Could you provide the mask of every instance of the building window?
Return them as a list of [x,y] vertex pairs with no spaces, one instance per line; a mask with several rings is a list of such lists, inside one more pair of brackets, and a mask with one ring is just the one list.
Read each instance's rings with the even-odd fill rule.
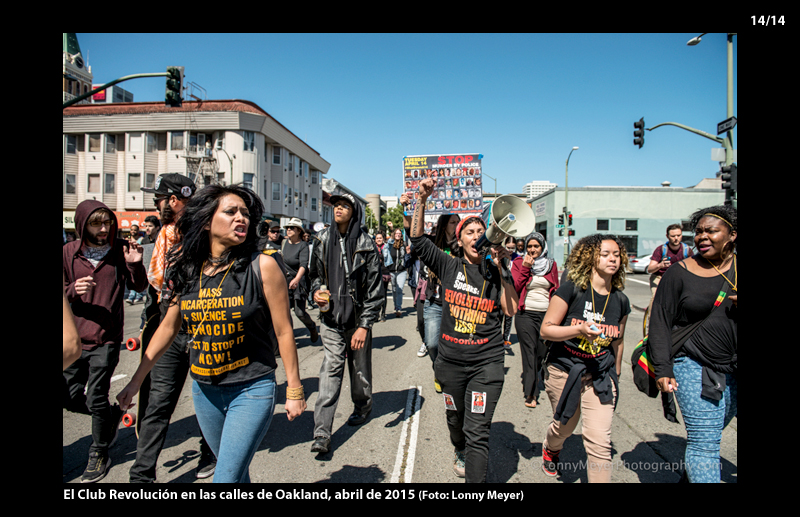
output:
[[317,212],[317,199],[316,197],[312,197],[311,200],[311,211]]
[[109,173],[105,173],[105,187],[104,194],[115,194],[115,174]]
[[107,134],[106,137],[106,147],[105,152],[108,153],[115,153],[116,151],[116,135]]
[[272,200],[275,201],[280,201],[281,184],[277,182],[273,182],[272,185]]
[[66,154],[76,154],[77,150],[76,148],[77,144],[77,139],[75,135],[67,135],[66,142]]
[[148,133],[147,136],[147,145],[146,152],[149,153],[153,153],[157,151],[157,139],[155,134]]
[[290,154],[289,153],[288,164],[288,171],[291,172],[293,171],[293,167],[294,155]]
[[131,153],[138,153],[142,152],[142,139],[141,134],[131,134],[129,137],[129,149]]
[[293,191],[292,187],[288,187],[287,189],[287,193],[286,197],[284,201],[288,204],[292,204],[292,199]]
[[280,165],[281,163],[281,150],[282,148],[277,146],[273,146],[273,158],[272,163],[275,165]]
[[244,151],[254,151],[255,143],[255,133],[250,131],[244,131]]
[[88,174],[87,191],[89,193],[101,193],[101,189],[100,174]]
[[128,181],[127,192],[139,192],[141,187],[141,175],[137,173],[133,173],[128,175]]
[[180,150],[184,149],[184,132],[171,132],[171,150]]
[[89,152],[101,152],[101,146],[102,134],[89,134]]
[[243,186],[250,189],[253,189],[253,185],[254,175],[253,173],[243,173]]
[[302,164],[303,174],[306,180],[309,176],[309,172],[308,163],[302,162],[301,162]]
[[76,194],[76,174],[66,174],[65,183],[65,194]]
[[598,219],[597,222],[597,228],[595,228],[599,231],[608,231],[609,229],[609,220],[607,219]]
[[625,226],[625,230],[628,231],[637,231],[638,229],[638,220],[626,220]]
[[318,184],[318,171],[314,170],[312,171],[311,172],[311,184]]

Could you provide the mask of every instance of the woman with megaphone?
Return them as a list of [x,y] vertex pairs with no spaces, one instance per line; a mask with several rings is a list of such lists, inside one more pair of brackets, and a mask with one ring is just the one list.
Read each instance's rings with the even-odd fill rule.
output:
[[451,442],[455,448],[454,473],[468,482],[485,482],[488,462],[489,438],[492,417],[501,393],[504,381],[504,354],[501,315],[512,316],[516,313],[519,299],[513,284],[504,279],[500,272],[503,260],[510,256],[504,247],[492,248],[486,257],[475,247],[486,229],[485,224],[480,217],[470,217],[461,221],[456,230],[456,249],[453,255],[448,255],[423,236],[425,202],[433,190],[435,184],[431,178],[420,182],[420,200],[415,209],[411,224],[412,243],[419,257],[440,280],[442,292],[442,317],[439,338],[439,352],[434,366],[436,377],[441,385]]

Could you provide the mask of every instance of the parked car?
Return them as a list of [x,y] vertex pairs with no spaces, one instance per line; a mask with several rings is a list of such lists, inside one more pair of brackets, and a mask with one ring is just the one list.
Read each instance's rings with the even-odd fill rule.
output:
[[630,265],[634,273],[646,273],[646,269],[651,261],[651,255],[640,257],[635,257],[630,259]]

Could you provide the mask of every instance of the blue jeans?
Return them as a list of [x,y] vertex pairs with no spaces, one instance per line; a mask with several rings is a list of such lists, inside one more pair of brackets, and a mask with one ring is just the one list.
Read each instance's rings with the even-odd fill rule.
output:
[[423,307],[425,342],[432,365],[435,363],[438,353],[442,313],[442,306],[425,299]]
[[407,277],[407,270],[396,272],[391,272],[391,281],[393,289],[394,308],[396,312],[402,310],[403,290]]
[[720,446],[722,431],[737,414],[737,381],[734,375],[726,374],[726,388],[720,401],[701,397],[702,383],[702,366],[689,356],[675,358],[673,369],[678,386],[676,396],[687,431],[687,443],[685,455],[686,470],[690,483],[720,483]]
[[275,372],[250,382],[226,386],[217,386],[193,382],[192,389],[195,410],[203,435],[217,458],[217,463],[213,483],[250,482],[249,466],[270,425],[275,405]]

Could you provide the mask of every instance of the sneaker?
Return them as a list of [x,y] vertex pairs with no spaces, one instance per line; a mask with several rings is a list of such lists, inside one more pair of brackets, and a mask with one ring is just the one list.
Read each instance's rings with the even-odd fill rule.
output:
[[461,478],[465,478],[465,451],[454,450],[454,458],[453,471],[456,476]]
[[549,476],[554,477],[560,475],[558,468],[559,462],[559,457],[560,451],[550,451],[549,449],[543,448],[543,462],[542,467],[545,474]]
[[214,474],[217,462],[217,459],[212,452],[209,452],[202,454],[195,473],[197,479],[204,479],[210,477]]
[[435,391],[440,394],[442,393],[442,389],[438,379],[435,378],[434,381]]
[[328,453],[330,449],[331,440],[329,438],[321,437],[316,437],[313,443],[311,448],[311,452],[322,454]]
[[104,478],[111,463],[107,453],[94,452],[90,452],[87,467],[81,477],[81,483],[91,483],[96,482]]
[[512,345],[511,341],[505,340],[504,343],[504,348],[507,350],[511,350],[511,345]]
[[425,343],[422,343],[417,353],[418,358],[419,357],[423,357],[427,355],[428,351],[427,347]]
[[319,339],[319,335],[315,324],[313,328],[309,329],[310,335],[310,339],[312,343],[316,343]]

